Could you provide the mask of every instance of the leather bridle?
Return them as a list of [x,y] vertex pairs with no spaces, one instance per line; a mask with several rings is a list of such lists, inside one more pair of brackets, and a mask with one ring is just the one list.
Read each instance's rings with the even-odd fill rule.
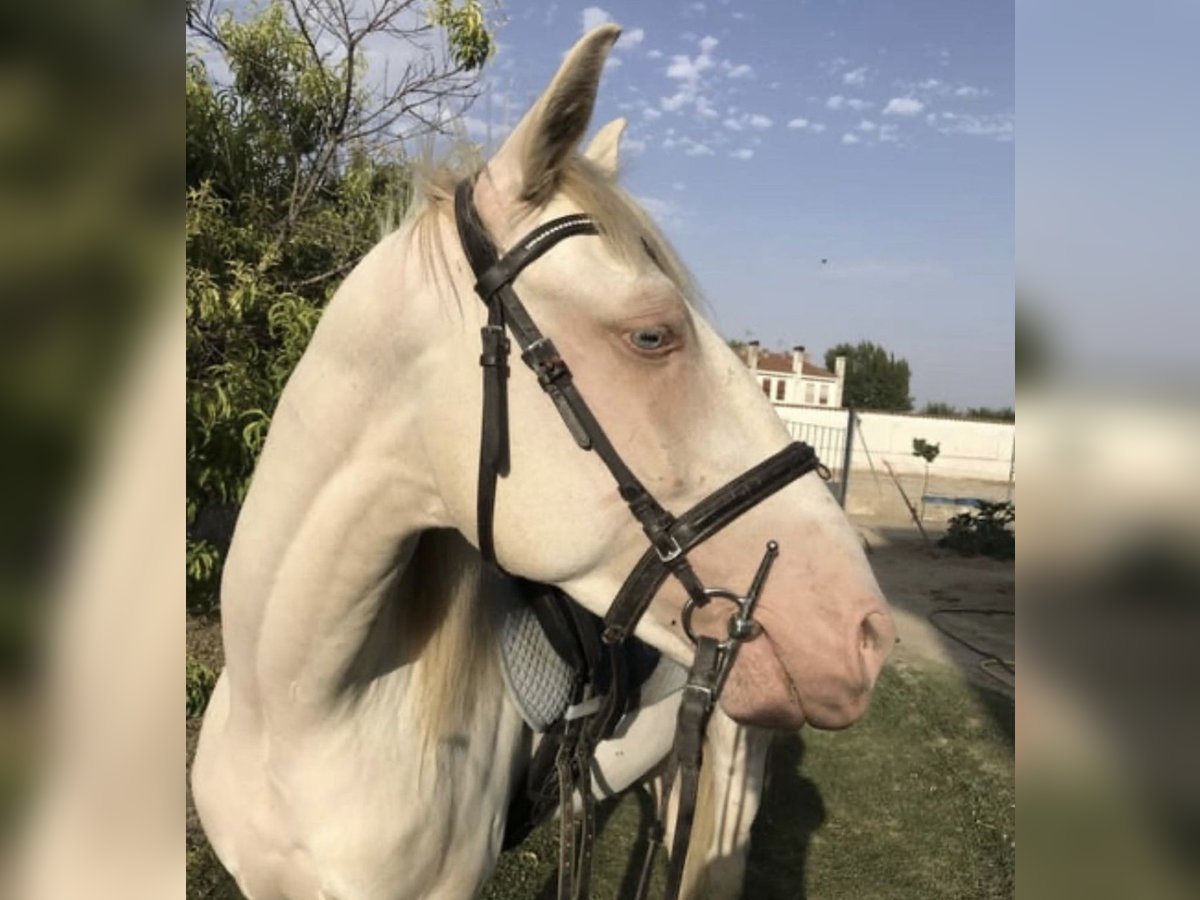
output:
[[[829,476],[810,446],[794,441],[676,517],[662,507],[625,463],[574,384],[571,371],[550,338],[541,332],[513,288],[521,271],[566,237],[600,234],[595,222],[587,215],[564,215],[535,228],[501,257],[481,221],[473,201],[474,178],[459,182],[455,196],[455,215],[461,244],[476,279],[475,290],[487,308],[487,322],[482,329],[483,404],[477,502],[478,543],[483,559],[497,567],[493,531],[497,480],[509,472],[507,389],[510,332],[543,391],[549,396],[578,446],[595,452],[612,474],[620,494],[651,544],[624,582],[605,617],[602,640],[607,665],[604,689],[587,684],[567,717],[556,761],[562,820],[559,879],[560,899],[588,896],[594,819],[591,785],[591,762],[596,744],[610,736],[627,710],[628,692],[624,687],[622,647],[668,576],[680,582],[688,596],[683,617],[685,631],[698,648],[681,701],[675,746],[667,780],[680,779],[680,796],[667,891],[669,897],[678,897],[697,794],[702,741],[709,717],[741,643],[760,633],[752,613],[779,547],[771,540],[750,588],[744,596],[728,589],[706,587],[693,569],[688,553],[737,518],[809,471]],[[725,641],[693,635],[691,613],[715,597],[731,600],[737,607]],[[654,843],[643,871],[642,895],[647,884]],[[660,840],[669,786],[664,786],[662,815],[657,830]],[[580,817],[573,811],[576,793],[583,810]]]

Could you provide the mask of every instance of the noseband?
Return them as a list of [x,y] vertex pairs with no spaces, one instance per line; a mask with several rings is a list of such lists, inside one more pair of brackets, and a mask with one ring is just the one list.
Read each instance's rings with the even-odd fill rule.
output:
[[[520,272],[559,242],[574,235],[599,235],[597,225],[587,215],[569,215],[552,220],[531,231],[501,258],[473,204],[474,179],[464,179],[455,190],[455,215],[461,244],[477,280],[474,289],[487,307],[487,323],[482,329],[483,405],[477,499],[478,544],[485,561],[497,566],[493,531],[497,480],[509,472],[507,389],[510,332],[520,348],[522,360],[533,372],[580,448],[596,452],[613,476],[617,490],[644,531],[650,545],[626,579],[604,618],[602,640],[607,662],[607,685],[573,709],[584,711],[567,719],[557,761],[563,834],[560,850],[559,895],[562,899],[587,897],[594,818],[591,806],[591,757],[597,743],[611,736],[627,707],[622,648],[667,577],[674,577],[688,593],[682,625],[697,649],[681,704],[674,756],[668,783],[677,771],[681,782],[675,838],[668,881],[668,897],[678,896],[697,790],[702,740],[709,716],[742,642],[755,638],[761,630],[752,613],[780,548],[771,540],[746,596],[725,588],[706,587],[693,568],[687,553],[752,508],[811,470],[829,476],[810,446],[795,441],[723,486],[677,517],[663,508],[625,464],[573,382],[571,371],[551,340],[540,331],[512,286]],[[721,641],[694,634],[692,613],[715,597],[732,601],[738,610],[729,620],[728,637]],[[584,815],[576,823],[570,794],[578,792]],[[648,881],[652,851],[643,872],[642,894]],[[669,787],[663,790],[663,819]]]

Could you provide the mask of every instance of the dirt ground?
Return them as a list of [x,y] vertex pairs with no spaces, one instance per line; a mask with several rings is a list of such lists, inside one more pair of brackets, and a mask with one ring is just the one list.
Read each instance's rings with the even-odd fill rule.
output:
[[[1015,650],[1015,575],[1013,561],[998,561],[980,557],[964,557],[926,544],[911,521],[904,522],[893,516],[850,516],[862,536],[873,569],[891,605],[900,641],[892,658],[896,665],[954,665],[972,685],[1013,696],[1013,675],[995,660],[1013,662]],[[925,527],[932,546],[945,531],[945,524],[926,521]],[[973,650],[954,638],[973,644]]]

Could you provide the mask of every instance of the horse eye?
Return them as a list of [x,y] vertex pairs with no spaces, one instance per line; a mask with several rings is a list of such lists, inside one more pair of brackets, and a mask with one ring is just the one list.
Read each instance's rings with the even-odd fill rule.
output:
[[658,328],[637,330],[631,333],[630,340],[634,347],[640,350],[650,352],[661,350],[668,346],[670,339],[670,331],[664,327]]

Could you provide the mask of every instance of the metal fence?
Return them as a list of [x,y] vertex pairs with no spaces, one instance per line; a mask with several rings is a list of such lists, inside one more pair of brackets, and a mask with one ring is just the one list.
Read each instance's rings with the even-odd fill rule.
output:
[[821,461],[833,474],[828,486],[840,503],[844,508],[848,483],[848,475],[849,455],[853,438],[853,411],[846,410],[847,416],[844,424],[839,426],[831,426],[792,422],[785,422],[791,436],[812,446]]

